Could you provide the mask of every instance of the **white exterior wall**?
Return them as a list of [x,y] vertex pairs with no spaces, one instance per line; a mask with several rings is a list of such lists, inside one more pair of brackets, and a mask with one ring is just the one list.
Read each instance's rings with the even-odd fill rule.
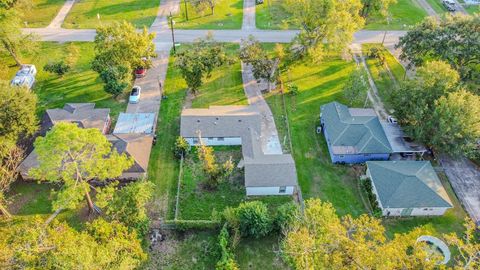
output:
[[271,195],[292,195],[294,191],[294,186],[287,186],[285,192],[283,193],[279,193],[280,187],[246,187],[246,192],[247,196],[252,196]]
[[[205,145],[210,146],[214,146],[233,145],[241,145],[242,143],[241,137],[226,137],[222,139],[223,138],[212,137],[208,137],[210,138],[202,138],[202,141]],[[198,140],[198,138],[185,138],[187,142],[191,145],[198,145],[198,143],[194,143],[194,140]]]
[[[436,207],[438,208],[414,208],[409,216],[439,216],[443,215],[448,208],[440,208]],[[403,209],[405,208],[382,208],[383,216],[403,216],[401,214]],[[390,211],[389,215],[388,214]]]

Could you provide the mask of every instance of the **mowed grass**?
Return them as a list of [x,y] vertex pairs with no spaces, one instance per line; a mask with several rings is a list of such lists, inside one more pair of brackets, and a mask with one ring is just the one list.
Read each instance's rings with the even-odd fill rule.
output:
[[[91,70],[91,62],[94,57],[94,43],[78,42],[73,43],[79,48],[79,54],[77,59],[70,72],[62,76],[55,75],[44,71],[43,66],[51,61],[59,61],[65,58],[67,51],[68,43],[63,44],[51,42],[39,42],[37,52],[22,58],[23,63],[36,65],[38,72],[36,78],[36,83],[33,89],[38,98],[37,112],[40,117],[46,109],[63,107],[65,103],[74,103],[91,102],[96,103],[96,107],[101,108],[111,108],[110,114],[115,118],[121,110],[123,112],[126,107],[126,102],[120,102],[113,99],[111,95],[107,93],[103,90],[103,84],[97,73]],[[0,79],[7,80],[11,80],[18,69],[14,64],[13,60],[8,56],[4,54],[0,57],[8,67],[8,71],[0,73]]]
[[256,5],[256,27],[260,29],[272,29],[276,30],[283,29],[295,29],[299,27],[293,23],[291,13],[286,10],[284,4],[286,0],[265,0],[263,4]]
[[[240,61],[238,55],[239,45],[229,43],[225,45],[227,53],[234,62],[218,68],[215,68],[210,77],[204,79],[204,83],[195,97],[192,102],[192,108],[207,108],[213,105],[247,105],[248,102],[244,92],[242,78]],[[193,49],[191,45],[182,45],[184,50]],[[182,80],[181,75],[179,78]]]
[[81,0],[76,2],[65,19],[63,26],[65,28],[84,28],[88,29],[92,28],[96,28],[101,25],[109,24],[116,21],[128,21],[138,28],[146,27],[150,27],[156,17],[159,5],[159,0],[119,0],[115,1],[99,0]]
[[478,13],[480,13],[480,5],[464,5],[465,10],[470,14],[472,15]]
[[426,11],[421,7],[418,4],[415,0],[397,0],[397,3],[393,5],[389,8],[389,11],[391,19],[388,25],[386,19],[379,16],[373,16],[367,20],[366,24],[365,29],[372,30],[380,30],[384,29],[395,30],[406,30],[418,23],[422,21],[427,15]]
[[[386,19],[379,16],[371,16],[366,23],[365,29],[370,30],[381,30],[385,29],[392,30],[405,30],[409,28],[422,20],[428,14],[413,0],[397,0],[397,4],[392,5],[389,9],[391,20],[388,25]],[[296,29],[300,28],[292,21],[292,16],[284,6],[285,0],[265,0],[265,4],[257,5],[256,22],[257,27],[261,29]],[[436,0],[428,0],[431,1],[438,1]]]
[[26,23],[26,27],[44,27],[48,26],[55,17],[65,2],[65,0],[32,0],[32,8],[26,12],[24,20]]
[[[243,11],[243,0],[219,0],[215,6],[213,15],[209,7],[205,10],[198,12],[188,1],[186,9],[183,1],[180,4],[180,12],[174,17],[175,25],[174,27],[180,29],[240,29],[242,25]],[[186,17],[186,10],[188,11],[188,21]]]
[[[333,165],[330,160],[324,137],[316,133],[316,128],[319,124],[319,113],[321,105],[336,100],[341,102],[344,100],[342,91],[344,85],[356,65],[352,62],[347,62],[335,56],[329,56],[320,64],[304,62],[291,67],[289,72],[282,73],[282,79],[285,84],[294,83],[300,88],[297,96],[286,95],[286,107],[293,145],[293,154],[296,164],[298,178],[304,199],[316,197],[326,201],[330,201],[341,215],[350,214],[356,216],[366,212],[361,199],[356,177],[350,167]],[[279,102],[278,98],[271,94],[266,100],[277,119],[282,119],[284,115],[283,102]],[[287,133],[280,128],[280,137]]]
[[382,47],[383,52],[385,56],[385,65],[382,65],[378,59],[374,58],[370,58],[366,56],[371,47],[380,47],[380,44],[363,44],[362,49],[365,56],[367,65],[376,85],[380,96],[387,110],[390,111],[392,110],[390,103],[390,97],[392,92],[397,88],[399,83],[404,80],[405,76],[405,70],[401,64],[398,61],[386,48]]
[[447,10],[442,3],[442,0],[426,0],[435,11],[438,15],[439,13],[440,15],[445,13],[448,12]]

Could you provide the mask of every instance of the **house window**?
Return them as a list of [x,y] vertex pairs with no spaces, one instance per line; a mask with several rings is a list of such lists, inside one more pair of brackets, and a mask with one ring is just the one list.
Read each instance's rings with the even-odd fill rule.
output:
[[279,189],[279,193],[286,193],[286,186],[280,186]]
[[218,137],[218,139],[216,140],[220,141],[224,141],[224,137]]

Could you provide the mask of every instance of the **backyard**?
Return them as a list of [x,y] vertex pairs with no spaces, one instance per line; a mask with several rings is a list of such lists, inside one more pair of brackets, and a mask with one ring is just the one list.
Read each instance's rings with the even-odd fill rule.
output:
[[159,2],[158,0],[147,0],[143,1],[139,0],[119,0],[115,1],[93,0],[82,0],[75,3],[64,21],[63,27],[67,28],[82,29],[82,28],[87,29],[96,28],[103,24],[109,24],[113,22],[125,20],[131,23],[138,28],[145,27],[149,28],[156,18]]
[[[427,14],[414,0],[397,0],[397,3],[393,5],[388,9],[391,17],[390,23],[386,25],[386,19],[378,16],[372,16],[366,23],[365,29],[370,30],[381,30],[385,29],[390,30],[406,30],[422,20]],[[282,5],[285,0],[267,0],[262,4],[256,6],[256,24],[259,29],[293,29],[297,28],[291,19],[291,15],[289,13]],[[432,2],[437,0],[428,0]]]
[[[209,7],[198,12],[190,3],[187,3],[187,8],[185,8],[184,1],[181,1],[180,6],[180,11],[174,18],[175,24],[175,28],[182,29],[240,29],[242,25],[243,11],[243,0],[219,0],[215,6],[213,15]],[[187,19],[185,10],[188,10],[188,21]]]
[[65,0],[32,0],[32,8],[26,12],[25,17],[26,27],[44,27],[48,26],[65,2]]

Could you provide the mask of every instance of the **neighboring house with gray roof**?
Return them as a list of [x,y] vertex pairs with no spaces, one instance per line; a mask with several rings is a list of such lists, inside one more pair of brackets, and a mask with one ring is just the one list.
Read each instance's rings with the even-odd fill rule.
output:
[[364,109],[350,108],[337,102],[332,102],[321,106],[320,114],[322,131],[325,136],[332,162],[335,163],[363,163],[370,160],[387,160],[392,152],[391,146],[383,128],[378,118],[373,109]]
[[182,111],[180,131],[180,135],[185,138],[190,145],[199,145],[201,139],[204,144],[212,146],[219,145],[242,145],[243,163],[245,174],[245,185],[247,195],[292,195],[297,185],[297,175],[294,161],[291,155],[287,154],[281,154],[267,155],[263,153],[260,140],[261,128],[261,115],[251,106],[212,106],[208,109],[186,109]]
[[429,161],[368,161],[366,175],[371,180],[372,186],[372,191],[376,196],[379,207],[382,209],[383,216],[436,216],[443,215],[446,210],[453,207],[451,200]]
[[44,117],[42,127],[45,132],[58,122],[69,122],[78,124],[79,127],[84,128],[96,128],[100,130],[103,134],[107,133],[110,127],[111,121],[109,114],[111,109],[106,108],[96,109],[94,103],[66,103],[62,109],[47,109]]

